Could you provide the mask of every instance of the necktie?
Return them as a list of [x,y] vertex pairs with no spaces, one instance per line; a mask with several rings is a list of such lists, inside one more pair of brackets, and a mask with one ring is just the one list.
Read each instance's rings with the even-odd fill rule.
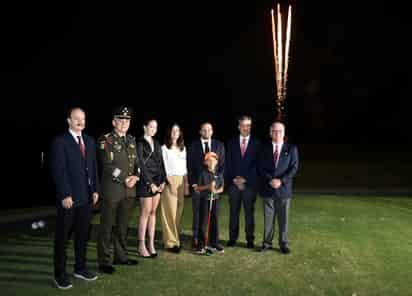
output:
[[246,150],[246,138],[243,138],[241,145],[241,154],[242,158],[244,157]]
[[204,142],[205,148],[205,154],[209,152],[210,152],[209,143],[210,142],[206,141]]
[[83,157],[85,158],[86,157],[86,153],[84,143],[83,144],[82,140],[80,136],[76,137],[78,138],[79,147]]
[[273,155],[274,159],[275,166],[276,168],[277,164],[279,154],[278,150],[278,146],[279,145],[275,144],[275,150]]

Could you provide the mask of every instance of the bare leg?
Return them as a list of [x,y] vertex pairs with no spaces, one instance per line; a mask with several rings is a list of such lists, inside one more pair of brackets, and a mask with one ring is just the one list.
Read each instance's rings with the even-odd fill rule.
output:
[[156,212],[160,199],[160,194],[158,194],[152,197],[151,199],[152,201],[152,205],[150,213],[148,220],[148,227],[149,241],[148,248],[150,252],[150,253],[155,254],[156,252],[154,243],[155,237],[156,216]]
[[150,254],[147,250],[145,244],[145,236],[148,225],[148,222],[152,207],[152,198],[140,198],[140,202],[141,208],[139,220],[138,239],[138,253],[142,256],[147,257],[145,256],[150,256]]

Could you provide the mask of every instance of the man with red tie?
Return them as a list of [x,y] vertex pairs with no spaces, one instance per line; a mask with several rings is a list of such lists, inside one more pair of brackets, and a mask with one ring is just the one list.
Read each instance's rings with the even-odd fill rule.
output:
[[299,158],[296,146],[288,143],[284,143],[285,131],[285,125],[280,122],[274,122],[270,129],[271,143],[263,147],[259,162],[259,174],[261,178],[261,183],[260,194],[263,198],[264,214],[264,235],[262,249],[263,252],[272,248],[272,242],[274,234],[274,221],[276,217],[279,228],[279,233],[278,240],[281,253],[286,254],[290,253],[288,238],[288,221],[290,202],[292,195],[292,181],[298,169]]
[[254,237],[255,223],[254,210],[258,186],[257,167],[258,156],[261,148],[260,140],[251,135],[252,118],[246,115],[239,117],[238,122],[239,135],[229,140],[226,146],[226,162],[225,177],[228,190],[230,210],[229,229],[229,236],[228,247],[235,247],[239,234],[239,217],[241,206],[243,203],[245,218],[245,233],[248,248],[254,248]]
[[74,277],[82,280],[93,281],[97,279],[96,273],[88,270],[86,264],[86,247],[89,234],[89,228],[92,212],[92,204],[96,203],[98,199],[99,184],[97,173],[96,146],[93,139],[82,132],[85,127],[85,112],[80,108],[76,107],[69,110],[67,121],[70,129],[54,139],[51,147],[50,162],[51,176],[54,182],[56,193],[57,216],[54,246],[54,282],[59,289],[68,289],[73,286],[66,272],[66,246],[72,232],[75,233],[74,241],[75,255]]

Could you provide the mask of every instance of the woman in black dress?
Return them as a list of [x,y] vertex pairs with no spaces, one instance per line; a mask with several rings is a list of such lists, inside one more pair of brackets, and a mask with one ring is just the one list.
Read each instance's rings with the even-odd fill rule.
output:
[[[157,131],[157,122],[154,118],[144,122],[144,135],[137,143],[137,153],[140,161],[141,169],[141,177],[137,185],[137,195],[140,200],[140,204],[141,208],[139,220],[138,243],[138,252],[142,257],[149,258],[153,258],[157,256],[154,244],[156,217],[156,212],[160,198],[160,194],[164,188],[166,179],[166,175],[162,155],[161,147],[159,143],[154,137]],[[145,239],[146,230],[149,237],[148,248],[146,248]]]

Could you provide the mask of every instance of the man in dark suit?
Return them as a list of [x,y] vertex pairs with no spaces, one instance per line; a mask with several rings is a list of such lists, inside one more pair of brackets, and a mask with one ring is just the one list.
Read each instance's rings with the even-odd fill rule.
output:
[[285,127],[283,123],[279,122],[274,122],[270,129],[271,143],[264,146],[259,161],[259,173],[262,180],[260,194],[263,198],[264,212],[264,235],[262,252],[272,248],[272,242],[274,234],[274,219],[277,218],[279,229],[279,244],[281,253],[286,254],[290,253],[288,241],[288,214],[292,192],[292,181],[298,169],[299,158],[296,146],[288,143],[284,143]]
[[75,247],[75,258],[74,277],[88,281],[92,281],[97,279],[96,274],[88,270],[86,266],[86,247],[89,234],[88,232],[92,213],[92,204],[96,203],[98,199],[99,184],[97,175],[96,146],[93,139],[82,132],[85,127],[85,112],[80,108],[74,108],[69,111],[67,120],[69,127],[67,131],[55,138],[51,148],[50,162],[51,176],[55,185],[57,200],[57,216],[54,247],[54,281],[58,288],[63,289],[70,289],[72,285],[66,272],[66,246],[72,232],[75,231],[74,249]]
[[260,141],[250,134],[251,130],[252,120],[250,116],[241,116],[238,121],[238,126],[240,134],[227,142],[225,173],[226,185],[228,189],[230,210],[229,235],[228,247],[235,246],[239,233],[239,214],[243,202],[245,217],[245,228],[247,244],[248,248],[254,248],[254,232],[255,224],[254,209],[258,185],[257,170],[258,153],[260,152]]
[[[197,251],[201,251],[204,244],[205,232],[204,223],[207,218],[204,214],[205,213],[204,208],[207,207],[207,200],[195,189],[198,184],[200,174],[204,166],[204,156],[206,153],[211,151],[216,153],[219,159],[219,163],[216,172],[222,174],[224,173],[225,153],[225,149],[223,143],[212,138],[213,132],[213,127],[209,122],[201,124],[200,135],[200,139],[193,141],[189,147],[187,157],[188,175],[188,179],[192,192],[192,206],[193,214],[192,229],[193,235],[192,248]],[[214,246],[220,253],[224,250],[222,246],[218,243]]]

